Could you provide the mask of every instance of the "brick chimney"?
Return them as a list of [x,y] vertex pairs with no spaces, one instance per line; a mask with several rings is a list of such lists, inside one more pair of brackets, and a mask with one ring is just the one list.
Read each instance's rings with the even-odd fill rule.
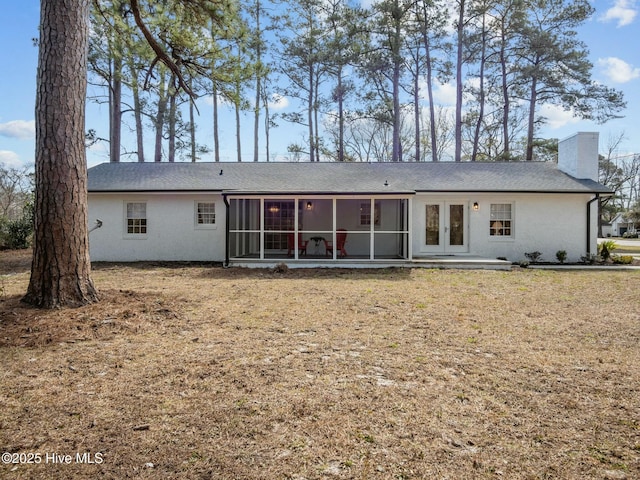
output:
[[590,179],[598,182],[598,148],[599,132],[579,132],[558,142],[558,166],[560,170],[578,179]]

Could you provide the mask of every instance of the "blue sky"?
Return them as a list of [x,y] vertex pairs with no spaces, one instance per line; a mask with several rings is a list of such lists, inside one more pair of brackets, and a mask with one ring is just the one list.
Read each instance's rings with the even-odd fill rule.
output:
[[[580,38],[588,45],[591,60],[594,65],[593,79],[623,91],[628,104],[623,118],[600,125],[572,117],[570,113],[548,108],[544,113],[549,119],[549,126],[541,132],[541,136],[563,138],[579,131],[600,131],[600,151],[605,152],[611,139],[625,133],[625,138],[617,153],[623,155],[640,152],[640,50],[637,46],[640,0],[597,0],[592,2],[596,10],[595,16],[580,29]],[[37,52],[31,39],[38,36],[39,8],[40,2],[35,0],[23,0],[19,2],[5,2],[0,20],[0,63],[3,67],[0,76],[0,164],[17,167],[34,163],[34,116]],[[286,147],[297,134],[290,125],[284,124],[271,132],[272,153],[286,156]],[[107,107],[89,104],[87,111],[87,128],[96,128],[100,136],[107,137]],[[222,121],[222,160],[235,160],[235,133],[232,121]],[[89,166],[108,161],[106,145],[102,144],[91,149],[87,155]],[[212,146],[212,136],[202,128],[199,133],[199,142]],[[200,100],[201,117],[210,117],[210,107],[206,100]],[[253,150],[251,140],[243,143],[243,155],[248,161]],[[247,115],[244,119],[243,131],[249,138],[252,119]],[[451,90],[444,86],[440,89],[440,101],[446,103]],[[278,105],[274,105],[273,109],[286,108],[289,102],[285,99]],[[203,160],[213,160],[210,156]]]

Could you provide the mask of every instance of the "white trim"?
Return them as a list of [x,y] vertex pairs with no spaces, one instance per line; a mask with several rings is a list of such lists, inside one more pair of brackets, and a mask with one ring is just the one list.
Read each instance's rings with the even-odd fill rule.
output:
[[[346,233],[354,236],[361,235],[368,235],[367,255],[368,260],[385,260],[376,258],[376,239],[380,240],[377,247],[385,249],[385,244],[383,239],[384,235],[397,235],[400,239],[395,255],[401,256],[405,260],[412,258],[412,236],[411,227],[413,223],[411,217],[412,210],[411,203],[413,195],[350,195],[346,196],[305,194],[288,196],[282,195],[254,195],[230,194],[226,197],[230,203],[235,201],[246,200],[259,201],[260,221],[259,230],[247,230],[229,229],[229,234],[234,235],[240,233],[259,233],[259,239],[260,245],[258,259],[263,260],[269,259],[269,252],[265,250],[265,219],[265,206],[267,201],[293,201],[295,214],[293,223],[294,241],[294,251],[293,260],[304,260],[300,257],[299,248],[299,238],[295,233],[308,235],[319,234],[328,236],[334,246],[337,245],[337,238],[338,220],[353,220],[352,225],[344,225]],[[381,228],[383,221],[378,227],[373,220],[367,229],[360,228],[360,216],[347,216],[339,217],[338,201],[369,201],[373,213],[377,202],[388,201],[403,202],[406,207],[397,209],[396,216],[402,214],[404,218],[398,220],[405,226],[405,230],[385,230]],[[299,215],[300,209],[308,200],[331,200],[331,230],[313,228],[309,229],[301,228]],[[338,252],[334,247],[332,256],[321,260],[328,261],[345,260],[339,257]],[[380,219],[383,214],[383,207],[381,203],[380,208]],[[292,233],[289,231],[276,231],[272,233]],[[236,215],[241,217],[242,213],[237,211]],[[236,217],[236,224],[240,223]],[[360,254],[364,254],[363,247]],[[380,253],[381,257],[386,254]],[[231,257],[237,259],[242,257]]]
[[[207,200],[203,199],[195,199],[194,202],[194,229],[199,230],[216,230],[218,227],[218,209],[217,202],[213,201],[210,199]],[[214,208],[214,223],[198,223],[198,205],[199,203],[213,204]]]
[[[421,201],[421,224],[422,226],[420,234],[420,253],[433,255],[444,254],[464,254],[470,251],[471,238],[470,237],[470,226],[469,209],[470,201],[466,199],[446,198],[448,199],[433,197]],[[450,228],[450,209],[447,208],[452,205],[463,205],[463,241],[462,245],[450,245],[448,235]],[[428,205],[439,205],[439,245],[426,245],[426,209]]]
[[[122,200],[123,210],[123,239],[128,240],[145,240],[148,238],[149,228],[149,224],[148,219],[149,215],[148,208],[148,201],[133,201],[126,199]],[[129,233],[128,216],[128,204],[143,204],[145,208],[145,218],[146,222],[145,227],[145,233]]]
[[[489,212],[489,223],[485,226],[487,235],[488,241],[493,242],[514,242],[516,239],[516,201],[489,201],[487,205]],[[511,205],[511,228],[510,226],[511,234],[509,235],[491,235],[491,205],[507,205]]]

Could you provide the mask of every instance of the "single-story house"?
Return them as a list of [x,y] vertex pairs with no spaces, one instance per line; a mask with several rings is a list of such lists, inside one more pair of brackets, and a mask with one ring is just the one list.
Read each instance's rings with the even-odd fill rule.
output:
[[619,237],[623,236],[627,232],[631,233],[635,232],[635,223],[626,217],[626,212],[620,212],[610,221],[610,227],[607,232],[602,231],[605,236],[608,232],[612,236]]
[[554,260],[557,250],[566,250],[569,262],[596,250],[598,197],[612,193],[598,182],[598,133],[579,133],[560,142],[558,163],[528,162],[352,163],[325,162],[313,163],[104,163],[88,170],[89,227],[100,222],[102,226],[90,232],[90,254],[93,261],[212,261],[233,265],[266,266],[284,262],[292,266],[355,266],[410,265],[432,259],[502,259],[517,261],[525,259],[525,252],[540,251],[543,259]]

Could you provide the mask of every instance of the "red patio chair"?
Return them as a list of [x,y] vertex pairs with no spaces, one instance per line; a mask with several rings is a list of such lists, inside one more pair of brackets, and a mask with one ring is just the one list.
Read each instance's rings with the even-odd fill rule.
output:
[[[338,257],[347,257],[347,252],[345,246],[347,235],[346,229],[338,229],[336,232],[336,248],[338,253]],[[325,240],[325,247],[327,256],[333,256],[333,250],[334,252],[333,243],[334,242]]]
[[[307,255],[307,247],[309,240],[305,240],[303,241],[301,232],[298,235],[298,245],[299,255]],[[293,255],[292,253],[295,249],[294,234],[289,232],[288,237],[288,251],[287,256],[292,257]]]

